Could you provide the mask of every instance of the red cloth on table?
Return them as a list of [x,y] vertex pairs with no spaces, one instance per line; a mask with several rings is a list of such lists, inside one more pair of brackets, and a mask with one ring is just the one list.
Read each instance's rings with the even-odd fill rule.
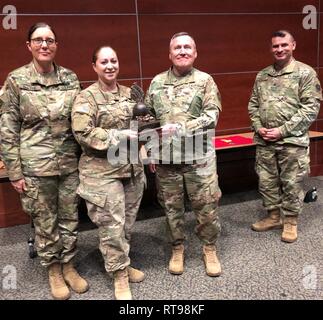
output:
[[213,144],[215,147],[216,148],[220,148],[233,146],[244,145],[248,145],[253,143],[253,139],[238,135],[233,135],[235,136],[232,136],[224,138],[219,138],[215,137],[213,140]]

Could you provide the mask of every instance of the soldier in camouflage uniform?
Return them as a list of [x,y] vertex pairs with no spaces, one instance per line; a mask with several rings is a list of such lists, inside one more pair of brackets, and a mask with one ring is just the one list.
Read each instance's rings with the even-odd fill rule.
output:
[[48,267],[51,292],[55,299],[68,299],[71,295],[66,283],[75,291],[79,293],[85,292],[88,288],[87,282],[79,276],[72,263],[76,250],[78,215],[77,208],[79,199],[75,191],[79,183],[77,167],[78,163],[78,145],[73,136],[71,128],[70,115],[73,101],[80,88],[79,82],[74,72],[57,65],[53,61],[57,48],[56,35],[52,28],[44,23],[38,23],[29,29],[27,46],[33,57],[32,62],[10,73],[5,82],[2,98],[1,117],[1,139],[2,145],[1,154],[6,166],[10,181],[15,189],[20,195],[23,208],[32,218],[36,235],[36,248],[42,266]]
[[[160,154],[150,156],[161,164],[150,164],[151,171],[157,173],[157,177],[160,201],[165,211],[168,231],[172,246],[172,256],[169,263],[169,272],[173,274],[182,274],[184,270],[184,214],[185,210],[184,197],[186,191],[197,220],[196,233],[203,244],[203,255],[207,275],[212,276],[218,276],[221,272],[221,266],[216,254],[215,242],[220,231],[220,225],[218,213],[218,202],[221,196],[221,192],[218,185],[215,150],[212,144],[212,138],[221,108],[219,91],[211,76],[194,68],[193,64],[197,56],[196,45],[192,37],[184,32],[174,34],[170,42],[169,57],[173,64],[169,70],[158,75],[153,79],[147,93],[145,102],[152,112],[160,122],[162,127],[162,134]],[[204,129],[209,129],[210,134],[201,135],[198,131]],[[164,157],[166,149],[170,149],[168,160]],[[202,147],[203,152],[195,152],[194,147]]]
[[[308,131],[310,126],[317,117],[322,99],[321,87],[315,71],[309,66],[294,59],[293,55],[296,45],[294,38],[288,31],[283,30],[274,33],[271,40],[271,49],[274,59],[274,64],[260,71],[257,75],[251,98],[248,107],[257,146],[256,153],[256,171],[259,177],[259,190],[263,199],[263,205],[268,212],[268,216],[252,225],[252,229],[256,231],[264,231],[276,228],[283,228],[281,240],[287,242],[294,242],[297,238],[297,219],[302,210],[304,195],[302,184],[304,178],[309,171],[309,136]],[[283,218],[282,224],[281,214]]]
[[143,194],[145,180],[143,166],[140,162],[133,164],[127,159],[113,159],[113,153],[128,153],[127,139],[138,139],[137,132],[129,129],[133,108],[135,104],[130,95],[130,89],[117,83],[117,76],[119,72],[119,65],[116,53],[110,46],[104,46],[96,49],[93,55],[93,67],[98,76],[98,81],[86,89],[82,91],[75,101],[72,112],[72,127],[76,138],[82,147],[83,152],[79,163],[80,177],[79,195],[86,200],[89,218],[98,226],[100,242],[100,250],[104,259],[106,271],[114,278],[115,295],[116,299],[127,300],[132,298],[130,289],[129,282],[141,282],[144,278],[144,273],[130,266],[130,260],[129,256],[131,231],[134,224]]

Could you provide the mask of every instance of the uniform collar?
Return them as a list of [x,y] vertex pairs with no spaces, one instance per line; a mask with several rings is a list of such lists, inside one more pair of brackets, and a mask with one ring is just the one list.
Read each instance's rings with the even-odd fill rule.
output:
[[280,75],[292,73],[295,69],[296,65],[296,60],[293,58],[289,64],[279,71],[275,70],[274,65],[272,65],[270,66],[268,71],[267,72],[268,75],[273,76],[280,76]]
[[128,98],[130,98],[130,94],[128,88],[117,83],[118,92],[117,93],[113,93],[108,91],[103,91],[100,87],[98,80],[95,84],[96,87],[98,91],[100,91],[107,101],[114,101],[118,100],[123,97]]
[[166,80],[165,79],[165,84],[179,85],[185,83],[195,82],[195,78],[194,76],[195,72],[195,68],[192,68],[192,70],[184,76],[180,77],[176,76],[173,71],[173,69],[172,67],[168,70]]
[[[33,61],[29,63],[30,75],[30,81],[32,84],[36,84],[47,85],[41,75],[36,69],[35,65],[34,65]],[[60,69],[54,62],[54,72],[55,78],[54,76],[50,84],[53,85],[64,84],[67,82],[61,74]]]

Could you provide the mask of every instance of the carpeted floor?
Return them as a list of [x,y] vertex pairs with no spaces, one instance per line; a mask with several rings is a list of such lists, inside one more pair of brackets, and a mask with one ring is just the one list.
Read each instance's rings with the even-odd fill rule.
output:
[[[144,271],[146,275],[145,281],[138,284],[131,284],[133,298],[137,300],[178,300],[279,299],[316,299],[323,300],[323,177],[317,177],[306,180],[306,188],[317,185],[319,197],[318,201],[310,204],[305,204],[304,211],[299,220],[299,237],[296,243],[286,244],[280,240],[281,230],[276,230],[263,233],[256,233],[250,229],[250,224],[265,215],[259,196],[256,191],[251,191],[223,196],[220,206],[220,213],[222,225],[222,232],[217,242],[218,254],[222,264],[223,273],[220,277],[212,278],[206,275],[202,259],[201,244],[194,233],[195,220],[192,213],[187,212],[186,219],[187,238],[185,256],[185,273],[180,276],[170,275],[167,270],[170,248],[165,239],[164,217],[142,220],[136,222],[133,234],[131,253],[132,265]],[[30,231],[29,224],[15,227],[0,229],[0,283],[0,299],[51,299],[46,270],[40,266],[38,258],[30,259],[28,255],[27,241]],[[98,239],[97,230],[83,221],[78,243],[79,251],[76,260],[76,265],[81,274],[89,281],[90,289],[87,293],[80,295],[73,293],[71,299],[87,299],[114,300],[112,282],[105,272],[101,255],[98,249]],[[151,209],[146,208],[145,216],[149,216]],[[12,272],[16,272],[16,282],[14,276]]]

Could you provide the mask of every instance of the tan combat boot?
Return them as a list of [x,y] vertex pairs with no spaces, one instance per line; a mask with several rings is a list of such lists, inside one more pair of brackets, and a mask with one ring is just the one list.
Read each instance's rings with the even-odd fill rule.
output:
[[278,229],[282,228],[282,221],[280,217],[280,210],[279,209],[275,209],[268,211],[269,215],[269,216],[251,225],[252,230],[260,232],[267,231],[273,229]]
[[144,280],[145,276],[145,274],[141,271],[130,266],[127,267],[129,279],[130,282],[135,283],[142,282]]
[[282,235],[281,240],[285,242],[291,243],[297,240],[297,217],[295,216],[288,216],[284,218],[284,224],[283,231]]
[[80,294],[85,292],[88,290],[89,286],[86,280],[81,277],[76,270],[73,265],[71,261],[63,265],[63,275],[66,282],[72,289],[74,291]]
[[129,285],[129,281],[127,268],[123,269],[125,270],[120,270],[113,272],[115,295],[116,300],[132,300],[132,297]]
[[204,245],[203,248],[203,258],[205,265],[207,275],[212,277],[221,275],[221,266],[216,254],[216,249],[214,245]]
[[59,300],[65,300],[70,298],[70,292],[65,282],[62,274],[61,265],[58,263],[54,263],[48,267],[49,279],[50,289],[51,287],[51,293],[54,299]]
[[172,274],[179,275],[183,273],[184,269],[184,246],[185,245],[181,244],[172,247],[172,256],[169,262],[169,272]]

